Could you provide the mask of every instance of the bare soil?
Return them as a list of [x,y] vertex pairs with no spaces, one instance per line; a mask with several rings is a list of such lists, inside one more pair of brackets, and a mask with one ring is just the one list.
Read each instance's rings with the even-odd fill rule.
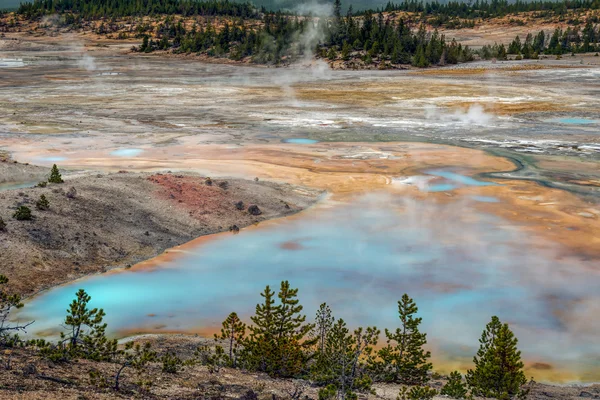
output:
[[[65,179],[65,183],[31,188],[0,191],[0,216],[7,224],[6,231],[0,232],[1,266],[0,272],[8,277],[11,291],[26,295],[90,274],[103,272],[113,267],[124,267],[152,257],[171,247],[184,243],[200,236],[228,230],[235,225],[240,228],[272,218],[290,215],[308,207],[317,200],[321,192],[286,184],[236,179],[213,179],[209,187],[205,177],[194,175],[154,174],[141,174],[122,171],[114,174],[87,174]],[[22,176],[27,172],[36,175],[41,168],[8,162],[0,163],[3,177]],[[32,209],[33,221],[19,221],[12,217],[15,211],[21,204]],[[51,204],[48,210],[36,210],[36,202],[43,193]],[[261,215],[253,215],[247,210],[250,205],[258,205]],[[75,188],[76,195],[73,199],[67,196],[70,188]],[[244,206],[240,211],[234,204],[241,201]]]

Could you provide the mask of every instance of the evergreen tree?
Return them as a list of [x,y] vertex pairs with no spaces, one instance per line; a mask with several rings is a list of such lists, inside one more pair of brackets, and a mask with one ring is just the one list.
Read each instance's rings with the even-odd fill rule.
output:
[[82,288],[76,294],[76,299],[73,300],[69,307],[64,323],[68,330],[68,333],[61,332],[61,343],[68,356],[78,358],[78,357],[100,361],[107,361],[112,359],[117,353],[117,341],[107,339],[105,333],[107,325],[103,321],[104,313],[103,309],[94,308],[90,310],[87,303],[92,299]]
[[63,180],[61,175],[56,164],[54,164],[51,170],[50,176],[48,180],[48,182],[53,183],[63,183]]
[[521,359],[521,353],[517,349],[517,339],[509,328],[508,324],[502,324],[497,316],[493,316],[491,322],[487,324],[479,341],[480,347],[474,359],[475,369],[467,372],[466,379],[474,395],[502,399],[509,399],[516,396],[520,397],[526,394],[521,387],[527,382],[523,370],[524,365]]
[[227,341],[229,346],[229,362],[232,367],[236,369],[237,363],[237,357],[240,344],[242,343],[245,335],[246,325],[241,321],[236,313],[233,312],[223,321],[220,335],[215,334],[215,340],[220,341]]
[[369,391],[372,381],[366,370],[367,361],[371,359],[380,331],[374,327],[365,329],[359,327],[352,335],[343,320],[339,318],[331,327],[327,333],[324,350],[320,353],[311,371],[312,379],[319,384],[328,385],[319,392],[319,398],[329,397],[334,388],[337,399],[355,399],[357,391]]
[[423,347],[427,342],[425,333],[421,333],[418,328],[423,319],[414,317],[418,310],[416,303],[405,293],[398,303],[398,309],[401,326],[394,333],[386,328],[387,346],[378,351],[379,359],[372,363],[372,368],[378,379],[388,382],[393,382],[408,385],[423,385],[429,381],[428,372],[432,368],[432,364],[427,361],[431,356],[429,351],[425,351]]
[[448,381],[442,388],[440,392],[441,395],[445,395],[452,398],[457,399],[462,399],[466,398],[468,390],[462,380],[462,376],[459,371],[454,371],[450,373]]
[[48,210],[50,205],[49,206],[49,202],[47,199],[44,194],[42,194],[39,199],[36,203],[36,208],[40,210]]
[[317,352],[324,353],[325,349],[326,341],[327,336],[332,327],[335,320],[333,316],[330,307],[326,303],[322,303],[319,308],[316,314],[315,323],[315,332],[318,339],[317,344]]
[[254,324],[249,327],[250,334],[244,341],[244,348],[240,358],[247,368],[266,372],[276,377],[291,377],[296,376],[306,369],[306,364],[310,357],[309,351],[316,343],[316,338],[310,339],[306,336],[313,330],[314,325],[305,323],[306,316],[300,314],[303,308],[299,303],[297,296],[298,289],[292,289],[287,281],[283,281],[278,294],[279,304],[275,306],[274,293],[268,285],[261,295],[264,299],[263,304],[256,305],[256,313],[251,319]]

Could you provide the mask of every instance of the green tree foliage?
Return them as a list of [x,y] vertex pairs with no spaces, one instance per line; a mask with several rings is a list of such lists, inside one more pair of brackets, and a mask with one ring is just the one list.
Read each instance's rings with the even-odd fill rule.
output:
[[215,334],[215,340],[220,341],[224,341],[227,343],[229,350],[229,360],[228,364],[234,368],[236,368],[239,348],[245,336],[246,329],[246,325],[241,321],[236,313],[232,311],[227,318],[223,321],[221,331],[219,335]]
[[326,344],[327,336],[332,327],[335,320],[332,314],[330,307],[326,303],[322,303],[317,311],[315,319],[315,324],[314,335],[317,339],[317,353],[324,353]]
[[27,327],[33,323],[31,322],[24,325],[20,324],[9,324],[8,319],[12,310],[21,308],[23,305],[21,298],[18,294],[10,294],[1,287],[7,284],[9,280],[6,276],[0,274],[0,347],[11,346],[15,344],[18,339],[14,333],[21,331],[25,331]]
[[480,347],[474,359],[475,369],[467,372],[466,379],[474,395],[502,399],[508,399],[525,394],[521,387],[527,382],[523,370],[524,365],[521,359],[521,353],[517,349],[517,339],[509,328],[508,324],[502,324],[497,316],[493,316],[491,322],[487,324],[479,341]]
[[258,10],[249,2],[236,2],[225,0],[209,0],[205,1],[193,0],[184,1],[178,0],[147,0],[143,1],[129,0],[112,0],[108,2],[104,0],[35,0],[31,2],[23,2],[16,12],[30,18],[37,18],[45,14],[64,14],[71,13],[80,14],[86,19],[113,18],[132,16],[142,16],[164,14],[177,14],[185,16],[227,16],[247,18],[258,16]]
[[36,208],[39,210],[48,210],[50,206],[49,202],[44,194],[42,194],[39,199],[36,203]]
[[413,386],[409,388],[408,386],[403,386],[400,390],[396,400],[431,400],[437,394],[436,390],[427,386]]
[[170,373],[174,374],[180,371],[183,366],[183,361],[177,356],[171,352],[167,352],[159,358],[162,364],[162,371],[166,373]]
[[401,327],[392,332],[386,328],[387,346],[378,351],[379,359],[372,362],[372,368],[377,378],[387,382],[394,382],[409,385],[423,385],[429,381],[428,371],[432,369],[432,364],[427,361],[431,356],[429,351],[424,351],[423,346],[427,343],[426,334],[419,331],[419,326],[423,319],[414,317],[418,310],[416,303],[405,293],[398,303],[399,318]]
[[82,288],[76,294],[76,299],[74,299],[67,310],[67,315],[65,319],[64,324],[68,331],[67,333],[61,332],[61,347],[68,357],[91,359],[97,361],[111,361],[117,353],[117,341],[108,339],[105,334],[107,324],[102,322],[105,315],[103,309],[94,308],[89,310],[88,305],[91,298]]
[[30,207],[25,206],[19,206],[13,215],[13,218],[20,221],[25,220],[30,220],[33,218]]
[[48,182],[53,183],[62,183],[64,182],[58,168],[56,164],[54,164],[51,170],[50,177],[49,176]]
[[373,354],[373,348],[377,343],[380,331],[373,327],[356,329],[352,335],[343,319],[338,319],[327,332],[324,350],[318,352],[311,370],[311,378],[319,384],[326,385],[319,393],[319,398],[330,396],[334,389],[337,399],[355,399],[358,391],[370,391],[372,381],[367,372],[366,366]]
[[450,373],[449,378],[446,384],[441,388],[440,394],[445,395],[451,398],[458,399],[462,399],[466,398],[468,391],[466,386],[462,379],[462,375],[458,371],[454,371]]
[[303,308],[299,303],[297,296],[298,289],[291,288],[288,281],[283,281],[278,294],[279,304],[275,304],[274,293],[268,285],[261,295],[264,300],[262,304],[257,304],[255,315],[251,318],[253,325],[249,326],[250,335],[244,340],[243,351],[240,355],[241,360],[246,368],[266,372],[273,376],[282,377],[291,377],[298,376],[305,368],[310,355],[309,351],[317,341],[307,337],[315,325],[305,323],[306,316],[300,314]]
[[123,372],[127,367],[134,368],[138,374],[142,373],[147,364],[156,360],[157,356],[156,352],[151,349],[151,344],[147,343],[143,346],[140,345],[133,342],[126,343],[124,351],[119,353],[121,359],[120,360],[121,365],[115,376],[115,380],[114,389],[118,391],[120,390],[120,379]]

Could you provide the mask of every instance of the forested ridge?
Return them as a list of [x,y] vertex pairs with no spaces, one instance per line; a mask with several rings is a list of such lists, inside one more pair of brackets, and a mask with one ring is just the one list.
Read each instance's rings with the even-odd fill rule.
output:
[[[76,29],[82,27],[84,21],[103,21],[92,28],[99,34],[116,36],[119,40],[134,37],[142,42],[134,51],[146,53],[165,51],[177,54],[195,54],[261,64],[284,65],[300,60],[323,59],[331,63],[342,63],[347,68],[396,68],[403,65],[422,67],[468,62],[476,58],[506,60],[510,54],[515,58],[535,59],[542,55],[561,55],[567,53],[594,52],[600,51],[597,7],[600,0],[567,0],[559,2],[539,1],[510,3],[506,0],[478,1],[471,4],[460,2],[439,3],[408,0],[398,4],[388,3],[383,12],[367,11],[354,13],[351,6],[344,14],[342,1],[334,0],[328,16],[299,15],[281,11],[271,12],[256,9],[250,2],[238,3],[226,0],[35,0],[21,5],[16,14],[30,20],[40,19],[46,15],[60,14],[62,24]],[[476,18],[483,19],[527,12],[563,14],[568,10],[582,11],[581,17],[571,15],[566,28],[518,37],[508,47],[504,44],[489,45],[475,51],[453,40],[448,40],[436,30],[437,25],[447,28],[473,27]]]

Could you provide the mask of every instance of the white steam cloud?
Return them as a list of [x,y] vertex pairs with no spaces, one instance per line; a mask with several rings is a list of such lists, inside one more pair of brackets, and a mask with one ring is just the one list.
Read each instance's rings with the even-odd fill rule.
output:
[[487,125],[492,121],[493,115],[486,113],[482,106],[478,104],[473,104],[466,111],[458,110],[451,112],[445,111],[434,105],[429,105],[425,107],[425,118],[428,120],[444,122],[456,122],[464,124]]

